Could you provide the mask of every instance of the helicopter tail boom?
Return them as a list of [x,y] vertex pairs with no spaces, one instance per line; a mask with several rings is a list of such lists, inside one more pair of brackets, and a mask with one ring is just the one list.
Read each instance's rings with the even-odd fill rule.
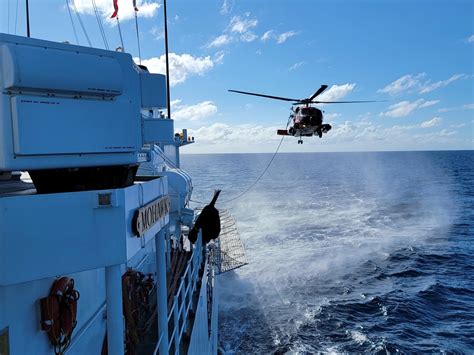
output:
[[286,129],[278,129],[277,131],[277,135],[289,136],[290,135]]

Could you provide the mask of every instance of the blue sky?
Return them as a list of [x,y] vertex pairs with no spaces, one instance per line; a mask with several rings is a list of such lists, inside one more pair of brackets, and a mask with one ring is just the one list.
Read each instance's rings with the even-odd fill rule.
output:
[[[379,103],[350,105],[325,105],[325,120],[333,125],[333,130],[322,138],[307,138],[302,146],[290,137],[285,139],[282,151],[327,151],[473,149],[474,91],[474,6],[472,1],[386,1],[242,0],[196,1],[168,0],[173,112],[177,128],[189,128],[197,143],[184,149],[185,153],[227,152],[273,152],[280,139],[275,135],[276,129],[285,127],[290,107],[288,103],[228,93],[227,89],[245,90],[291,97],[308,97],[323,83],[330,86],[323,98],[327,100],[387,100]],[[152,0],[137,0],[139,8],[139,23],[143,62],[154,72],[164,71],[163,10],[161,2]],[[76,43],[65,0],[30,1],[32,37]],[[0,32],[16,33],[25,34],[24,0],[20,0],[16,17],[17,0],[0,0]],[[131,0],[119,0],[121,25],[126,51],[138,58],[136,34]],[[92,0],[74,0],[77,9],[94,47],[104,47],[92,5]],[[104,24],[107,40],[112,48],[120,46],[117,25],[108,19],[113,11],[112,0],[95,0]],[[73,11],[76,29],[81,45],[88,45]]]

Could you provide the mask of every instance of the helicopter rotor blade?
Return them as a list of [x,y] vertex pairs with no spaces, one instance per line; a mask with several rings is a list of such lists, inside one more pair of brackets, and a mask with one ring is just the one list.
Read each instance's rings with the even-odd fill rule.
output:
[[318,96],[324,91],[327,89],[328,85],[321,85],[321,86],[309,99],[308,97],[308,101],[311,101]]
[[304,100],[288,98],[275,96],[261,94],[248,92],[235,90],[228,90],[229,92],[233,92],[242,94],[255,96],[273,99],[286,101],[295,102],[303,102]]
[[312,101],[307,103],[312,104],[326,104],[343,103],[366,103],[381,102],[385,102],[383,101]]

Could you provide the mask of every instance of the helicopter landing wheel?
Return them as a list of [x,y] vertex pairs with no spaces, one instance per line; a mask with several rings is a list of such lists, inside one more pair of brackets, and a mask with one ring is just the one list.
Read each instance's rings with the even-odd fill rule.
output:
[[298,140],[298,144],[303,144],[303,140]]

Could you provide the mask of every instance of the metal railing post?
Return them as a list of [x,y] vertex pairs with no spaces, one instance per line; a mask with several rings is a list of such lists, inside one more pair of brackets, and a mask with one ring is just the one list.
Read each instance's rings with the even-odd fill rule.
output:
[[167,294],[166,265],[166,239],[165,227],[155,236],[156,254],[157,288],[158,328],[158,339],[162,338],[159,348],[160,355],[168,354],[169,345],[168,332]]
[[124,354],[124,330],[122,304],[122,298],[121,265],[114,265],[105,268],[106,284],[106,296],[107,318],[107,332],[108,352],[111,354],[115,354],[120,355]]
[[[182,318],[183,316],[183,325],[184,331],[182,332],[186,332],[186,318],[187,304],[186,293],[185,278],[183,275],[181,278],[181,285],[182,283],[181,292],[181,298],[183,313]],[[180,328],[180,332],[181,334],[181,330]]]
[[179,354],[179,342],[180,338],[179,321],[180,317],[179,312],[179,299],[177,295],[175,295],[174,298],[174,305],[175,305],[173,313],[174,323],[174,338],[175,350],[175,354]]

